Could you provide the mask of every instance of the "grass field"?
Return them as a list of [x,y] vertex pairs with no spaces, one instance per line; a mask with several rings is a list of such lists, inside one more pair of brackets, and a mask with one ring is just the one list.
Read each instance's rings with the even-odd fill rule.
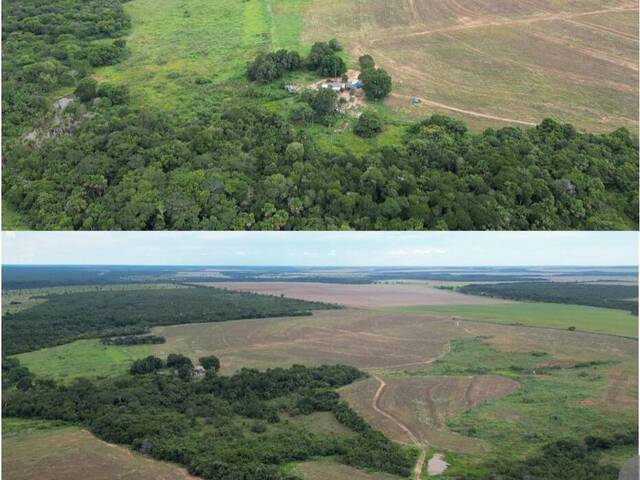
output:
[[234,1],[216,0],[159,0],[134,0],[126,3],[125,8],[132,20],[132,29],[128,38],[129,58],[115,66],[99,69],[96,76],[100,80],[105,80],[127,84],[130,88],[134,101],[169,109],[187,107],[203,95],[212,95],[216,93],[206,82],[222,82],[243,76],[246,62],[254,58],[258,51],[271,49],[271,19],[269,13],[269,3],[265,0]]
[[90,378],[112,376],[126,373],[131,362],[136,359],[150,355],[153,351],[153,345],[115,346],[104,346],[96,339],[80,340],[59,346],[16,355],[22,364],[27,367],[38,377],[46,377],[64,381],[70,381],[79,377],[86,377]]
[[464,318],[510,324],[519,324],[531,326],[564,329],[574,326],[581,331],[633,337],[638,338],[638,317],[626,312],[619,310],[573,305],[568,305],[548,303],[528,303],[520,302],[516,303],[497,305],[463,305],[395,307],[389,310],[396,312],[408,312],[412,313],[423,312],[439,315],[456,316]]
[[108,444],[99,440],[86,431],[77,427],[58,425],[48,422],[3,418],[3,435],[2,464],[3,478],[10,480],[30,480],[34,479],[59,480],[79,479],[112,480],[198,480],[183,469],[173,465],[153,460],[118,446]]

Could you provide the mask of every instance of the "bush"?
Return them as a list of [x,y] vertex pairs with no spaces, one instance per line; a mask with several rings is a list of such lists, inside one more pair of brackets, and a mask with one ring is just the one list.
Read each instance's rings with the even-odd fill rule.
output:
[[199,362],[201,366],[207,370],[211,370],[217,372],[220,368],[220,362],[217,357],[213,355],[203,357],[199,358]]
[[360,66],[361,71],[362,71],[375,68],[375,62],[372,56],[368,54],[366,54],[360,57],[359,56],[358,62]]
[[74,92],[75,95],[83,102],[87,102],[91,100],[96,97],[97,93],[97,81],[92,78],[87,77],[82,79],[78,84]]
[[363,90],[364,90],[368,98],[373,99],[381,99],[389,95],[392,89],[392,82],[391,78],[385,70],[378,68],[370,68],[361,72],[359,78],[361,81]]
[[146,374],[164,368],[165,364],[162,359],[154,356],[149,356],[142,359],[136,360],[133,362],[130,368],[130,373],[135,375],[140,374]]
[[373,111],[365,111],[359,117],[353,129],[354,133],[359,136],[365,138],[371,138],[382,132],[382,122],[378,114]]

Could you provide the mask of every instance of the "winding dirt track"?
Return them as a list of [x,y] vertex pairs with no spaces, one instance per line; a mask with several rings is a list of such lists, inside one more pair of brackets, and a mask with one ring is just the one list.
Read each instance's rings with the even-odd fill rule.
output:
[[[418,436],[405,424],[388,412],[383,409],[379,403],[381,397],[387,385],[385,381],[376,374],[371,375],[379,382],[379,386],[372,400],[372,408],[377,412],[394,423],[407,434],[413,444],[420,450],[420,454],[413,471],[414,476],[414,480],[420,480],[426,457],[426,446],[428,446],[428,442],[419,440]],[[446,355],[450,352],[450,343],[447,343],[447,347],[445,351],[427,361],[422,363],[426,365],[430,364]],[[428,402],[432,404],[430,397]]]

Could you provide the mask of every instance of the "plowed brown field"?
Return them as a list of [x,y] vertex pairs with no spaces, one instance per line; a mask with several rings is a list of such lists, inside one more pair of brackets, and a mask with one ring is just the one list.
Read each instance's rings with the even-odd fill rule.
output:
[[511,303],[504,300],[462,294],[446,290],[438,289],[422,284],[375,284],[359,285],[295,282],[230,282],[220,283],[201,284],[210,286],[277,296],[281,295],[305,300],[339,304],[354,307],[375,307],[421,305],[484,304]]
[[64,480],[75,479],[110,480],[198,480],[183,469],[171,464],[157,461],[132,452],[125,448],[100,441],[85,430],[72,427],[43,432],[31,432],[3,439],[2,460],[3,480]]
[[[372,54],[379,64],[390,72],[394,80],[394,94],[387,103],[408,116],[422,117],[431,112],[438,111],[464,119],[474,127],[501,126],[507,124],[526,126],[550,117],[592,130],[612,130],[621,126],[636,128],[638,123],[638,0],[594,0],[574,1],[544,0],[402,0],[391,2],[384,0],[314,0],[306,16],[304,33],[306,41],[323,40],[332,36],[342,39],[355,58],[365,52]],[[413,95],[423,99],[419,107],[410,106],[409,99]]]

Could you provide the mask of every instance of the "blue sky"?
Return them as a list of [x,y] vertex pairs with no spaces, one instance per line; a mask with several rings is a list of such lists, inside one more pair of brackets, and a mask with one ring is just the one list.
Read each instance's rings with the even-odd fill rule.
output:
[[2,232],[2,264],[67,264],[200,265],[365,266],[484,266],[565,265],[638,265],[638,233],[634,232],[263,232]]

